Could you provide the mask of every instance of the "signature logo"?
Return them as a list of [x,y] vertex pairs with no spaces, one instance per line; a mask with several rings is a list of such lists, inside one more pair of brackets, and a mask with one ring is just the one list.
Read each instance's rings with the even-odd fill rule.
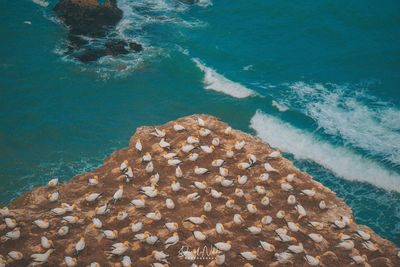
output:
[[211,260],[215,259],[215,256],[219,254],[219,251],[213,247],[212,246],[208,247],[205,244],[203,247],[199,247],[196,249],[191,248],[193,247],[187,246],[183,246],[179,249],[178,254],[178,256],[190,261],[197,260]]

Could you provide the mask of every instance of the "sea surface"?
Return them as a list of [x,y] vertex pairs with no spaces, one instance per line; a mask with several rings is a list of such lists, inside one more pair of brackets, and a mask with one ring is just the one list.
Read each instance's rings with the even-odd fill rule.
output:
[[[75,175],[94,169],[114,150],[127,146],[130,137],[138,126],[161,124],[192,113],[205,113],[217,116],[237,128],[257,135],[282,151],[302,169],[333,190],[351,206],[358,222],[371,227],[377,232],[400,246],[400,1],[301,1],[227,0],[201,1],[194,5],[188,5],[172,0],[117,0],[124,13],[123,19],[112,34],[144,44],[145,49],[142,53],[103,58],[96,63],[82,64],[65,54],[67,29],[55,19],[52,10],[56,1],[20,0],[0,2],[0,175],[0,203],[6,204],[34,186],[43,185],[54,176],[65,182]],[[94,44],[105,40],[91,40]]]

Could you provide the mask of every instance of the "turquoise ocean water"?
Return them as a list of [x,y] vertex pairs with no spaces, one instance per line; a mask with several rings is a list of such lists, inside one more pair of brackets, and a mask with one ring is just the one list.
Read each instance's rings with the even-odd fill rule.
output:
[[160,124],[192,113],[207,113],[220,117],[235,127],[257,135],[280,149],[301,168],[338,193],[353,209],[358,222],[367,225],[400,246],[400,1],[244,1],[201,1],[192,7],[173,0],[119,0],[119,6],[124,12],[124,17],[113,34],[143,43],[146,49],[142,53],[102,59],[98,62],[84,65],[64,55],[67,31],[54,18],[51,10],[56,2],[35,1],[21,0],[0,2],[0,114],[0,203],[5,204],[33,186],[44,185],[50,178],[59,177],[63,182],[75,175],[95,168],[114,150],[124,147],[138,126]]

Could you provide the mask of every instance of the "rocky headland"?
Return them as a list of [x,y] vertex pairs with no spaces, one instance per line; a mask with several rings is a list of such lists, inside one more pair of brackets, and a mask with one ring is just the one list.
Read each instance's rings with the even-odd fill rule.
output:
[[367,227],[356,223],[351,210],[336,194],[297,168],[278,151],[259,139],[230,127],[215,117],[204,115],[192,115],[156,127],[152,126],[138,128],[126,148],[116,151],[98,169],[76,176],[63,185],[52,179],[48,185],[35,188],[0,210],[0,266],[25,266],[32,265],[55,266],[276,266],[400,266],[399,249],[391,242],[382,238]]

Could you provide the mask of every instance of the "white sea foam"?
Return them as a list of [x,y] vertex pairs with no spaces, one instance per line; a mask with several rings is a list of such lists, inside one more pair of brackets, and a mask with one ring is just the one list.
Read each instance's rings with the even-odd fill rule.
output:
[[288,86],[294,94],[294,98],[290,101],[300,106],[306,115],[314,119],[323,130],[328,134],[341,137],[347,143],[364,150],[369,154],[380,157],[382,161],[389,162],[395,165],[400,165],[400,111],[386,103],[373,98],[373,97],[364,93],[358,88],[351,88],[330,84],[325,85],[319,84],[307,84],[303,82],[297,82]]
[[47,7],[49,4],[47,1],[41,0],[32,0],[32,2],[43,7]]
[[212,90],[226,94],[236,98],[245,98],[250,96],[255,95],[254,91],[236,82],[230,80],[218,73],[213,69],[208,67],[204,64],[198,59],[192,59],[196,64],[199,69],[204,73],[204,83],[206,89]]
[[202,7],[206,7],[214,5],[213,4],[211,0],[199,0],[197,4],[198,5]]
[[377,163],[358,154],[346,148],[336,146],[318,139],[312,134],[293,127],[289,124],[275,117],[266,114],[258,110],[251,120],[250,127],[254,129],[259,137],[273,146],[290,153],[297,159],[302,160],[311,160],[328,169],[338,176],[348,180],[366,182],[389,191],[391,190],[400,192],[400,177],[397,173],[389,171]]
[[284,112],[290,109],[286,106],[286,105],[282,103],[278,103],[277,101],[273,100],[272,102],[272,106],[273,106],[279,110],[280,112]]

